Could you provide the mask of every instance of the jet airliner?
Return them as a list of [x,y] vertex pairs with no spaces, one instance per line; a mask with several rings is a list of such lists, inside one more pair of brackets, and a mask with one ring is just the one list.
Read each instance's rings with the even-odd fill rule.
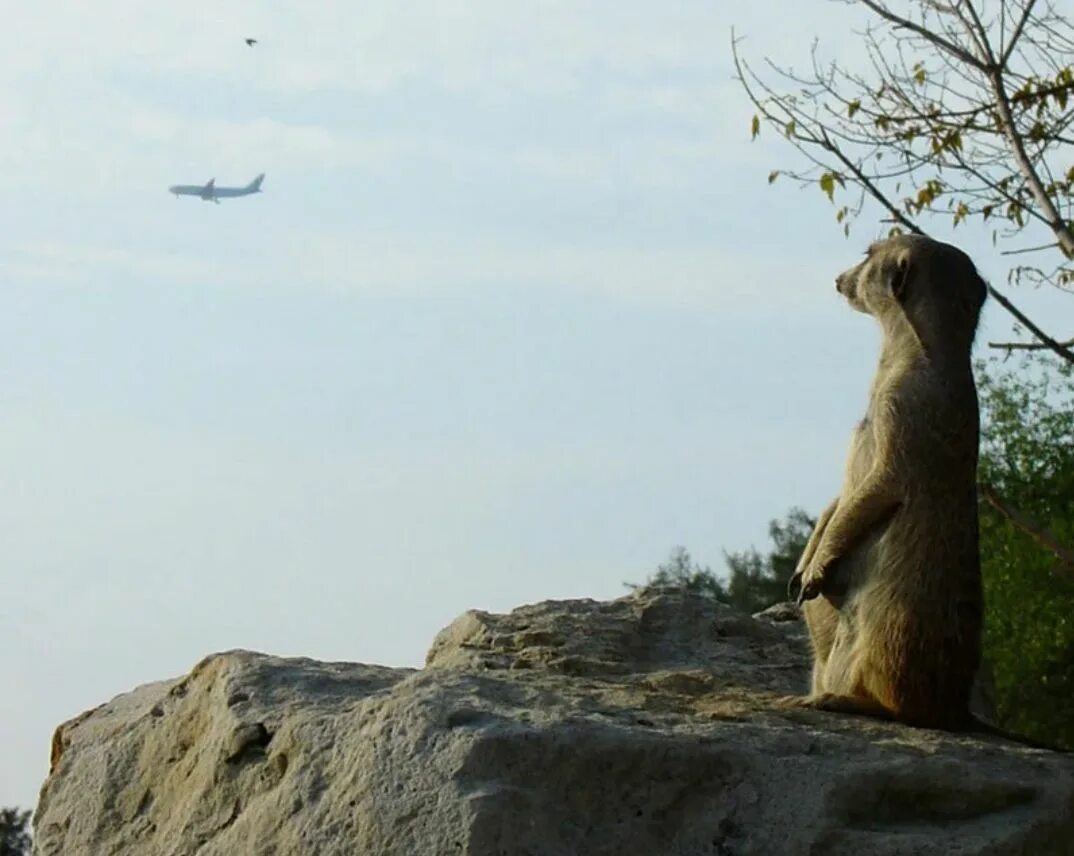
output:
[[218,204],[221,198],[239,197],[262,192],[260,187],[266,174],[262,173],[246,186],[242,187],[215,187],[215,178],[204,185],[175,185],[168,188],[171,193],[175,194],[177,198],[181,195],[196,196],[205,201],[211,201]]

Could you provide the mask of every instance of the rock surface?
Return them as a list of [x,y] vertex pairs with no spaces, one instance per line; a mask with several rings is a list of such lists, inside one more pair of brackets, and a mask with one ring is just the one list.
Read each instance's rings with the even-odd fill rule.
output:
[[282,658],[242,651],[210,655],[183,678],[143,686],[61,726],[53,743],[54,768],[43,788],[35,819],[35,854],[162,856],[330,856],[334,854],[564,856],[803,854],[1074,854],[1074,759],[993,739],[913,729],[871,720],[775,707],[773,698],[806,689],[809,657],[794,610],[774,609],[752,618],[683,593],[648,591],[610,602],[548,602],[517,609],[507,616],[469,611],[436,636],[422,671]]

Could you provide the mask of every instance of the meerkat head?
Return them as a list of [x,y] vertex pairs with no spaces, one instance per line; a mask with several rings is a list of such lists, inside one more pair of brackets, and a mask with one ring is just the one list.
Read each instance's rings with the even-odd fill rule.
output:
[[919,235],[901,235],[871,244],[864,260],[836,277],[836,287],[854,309],[874,316],[887,331],[908,324],[926,348],[946,342],[972,343],[987,289],[969,257],[955,247]]

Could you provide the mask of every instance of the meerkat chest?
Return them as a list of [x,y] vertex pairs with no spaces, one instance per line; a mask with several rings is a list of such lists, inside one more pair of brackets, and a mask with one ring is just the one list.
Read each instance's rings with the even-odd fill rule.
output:
[[872,466],[874,460],[876,447],[872,411],[871,407],[857,424],[852,434],[848,455],[845,477],[847,485],[856,483],[864,477]]

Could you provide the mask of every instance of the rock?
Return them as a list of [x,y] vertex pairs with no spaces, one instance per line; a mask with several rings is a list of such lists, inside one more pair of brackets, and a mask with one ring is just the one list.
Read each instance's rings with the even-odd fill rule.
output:
[[43,788],[35,819],[35,852],[41,856],[194,856],[349,854],[558,856],[808,854],[1074,854],[1074,759],[986,737],[920,730],[867,719],[774,707],[773,698],[806,689],[809,659],[801,625],[783,609],[750,617],[709,601],[666,590],[649,590],[611,602],[565,601],[524,606],[505,616],[469,611],[436,636],[422,671],[274,657],[240,650],[209,656],[183,678],[140,687],[58,728],[53,769]]

